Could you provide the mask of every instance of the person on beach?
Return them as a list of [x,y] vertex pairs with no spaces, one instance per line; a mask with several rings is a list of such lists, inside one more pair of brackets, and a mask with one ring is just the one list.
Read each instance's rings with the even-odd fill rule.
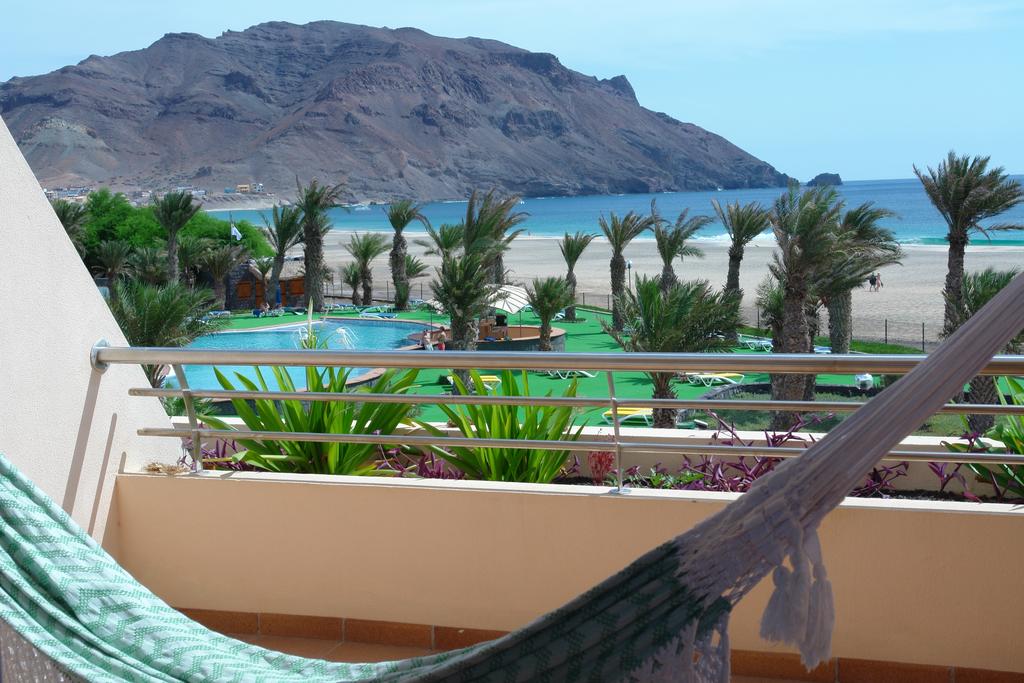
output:
[[421,341],[422,346],[424,350],[428,351],[432,351],[434,347],[432,339],[431,331],[429,329],[425,329],[422,334]]
[[882,280],[880,272],[876,272],[874,276],[875,277],[876,285],[875,291],[879,291],[883,286]]
[[447,336],[446,327],[442,325],[439,332],[437,339],[437,349],[440,351],[444,351],[446,347]]
[[876,291],[877,285],[877,278],[875,273],[871,273],[868,278],[869,287],[869,291],[873,292]]

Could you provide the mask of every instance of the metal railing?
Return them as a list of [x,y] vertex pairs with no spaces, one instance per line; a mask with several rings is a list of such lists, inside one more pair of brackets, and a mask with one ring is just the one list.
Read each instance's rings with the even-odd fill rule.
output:
[[[202,439],[249,439],[386,445],[480,447],[562,450],[576,452],[615,450],[618,491],[624,491],[622,459],[628,453],[728,456],[796,457],[804,448],[694,444],[660,434],[640,437],[622,434],[622,408],[727,409],[805,412],[854,411],[864,402],[670,399],[623,398],[616,394],[615,371],[687,373],[732,371],[789,374],[856,374],[861,373],[906,374],[926,357],[915,355],[573,353],[537,352],[465,352],[292,350],[266,351],[112,347],[100,340],[92,350],[91,359],[95,372],[103,372],[109,364],[170,365],[178,378],[180,388],[135,387],[129,390],[131,396],[183,398],[189,428],[141,427],[140,436],[192,438],[192,455],[197,469],[202,469]],[[212,429],[201,426],[194,402],[198,398],[224,400],[280,400],[401,403],[420,405],[460,404],[609,408],[613,441],[588,439],[570,440],[526,440],[438,436],[398,432],[390,434],[342,434]],[[184,365],[219,365],[362,368],[516,370],[541,371],[589,370],[607,373],[608,397],[398,394],[359,392],[346,393],[192,389],[188,383]],[[948,451],[892,450],[885,460],[998,464],[1024,464],[1024,454],[953,453]],[[940,413],[1010,415],[1024,415],[1024,406],[994,404],[982,405],[949,403],[941,408]],[[1024,356],[996,356],[981,373],[988,375],[1024,375]]]

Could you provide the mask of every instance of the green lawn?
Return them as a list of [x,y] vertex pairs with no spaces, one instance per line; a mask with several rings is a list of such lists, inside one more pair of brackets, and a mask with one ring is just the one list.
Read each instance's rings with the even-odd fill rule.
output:
[[[610,314],[593,310],[577,308],[580,321],[573,323],[557,322],[554,326],[566,329],[566,352],[621,352],[621,348],[601,329],[600,320],[610,321]],[[639,372],[620,372],[615,374],[615,393],[621,398],[651,398],[651,384],[646,374]],[[233,314],[225,329],[249,329],[304,321],[306,316],[289,315],[273,318],[253,318],[249,312]],[[531,371],[527,376],[531,395],[562,395],[570,382]],[[420,394],[442,394],[446,388],[448,371],[422,370],[419,376],[419,386],[414,392]],[[600,371],[595,378],[582,378],[578,380],[578,395],[588,397],[608,397],[607,374]],[[676,385],[677,396],[682,399],[698,399],[710,389],[679,381]],[[448,318],[424,311],[414,311],[400,314],[400,319],[446,323]],[[419,413],[420,418],[432,421],[445,421],[444,413],[436,406],[423,406]],[[605,424],[601,418],[605,408],[585,410],[581,422],[591,425]],[[853,385],[853,377],[848,375],[819,375],[819,383]],[[511,324],[537,325],[540,321],[531,313],[523,313],[521,317],[517,314],[508,318]],[[768,373],[755,373],[746,375],[745,382],[768,382]],[[737,349],[735,353],[754,353],[745,349]],[[335,315],[356,317],[354,313]]]

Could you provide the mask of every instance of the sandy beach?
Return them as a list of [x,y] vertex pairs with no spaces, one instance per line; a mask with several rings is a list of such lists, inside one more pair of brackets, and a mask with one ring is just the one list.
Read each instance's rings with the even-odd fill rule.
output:
[[[928,349],[933,345],[941,328],[943,306],[941,293],[946,272],[947,250],[942,246],[907,245],[903,264],[882,269],[883,286],[879,292],[869,292],[867,286],[854,291],[854,334],[857,338],[882,340],[888,319],[888,340],[920,345],[923,325]],[[520,283],[529,282],[532,278],[564,274],[565,266],[554,238],[521,237],[515,241],[505,259],[506,267],[512,271],[512,281]],[[606,306],[609,289],[609,247],[602,239],[595,239],[577,266],[578,294],[597,305]],[[707,279],[718,286],[725,282],[728,261],[727,244],[716,239],[697,242],[706,255],[703,259],[687,258],[682,264],[676,261],[676,273],[682,279]],[[772,239],[760,239],[748,245],[741,269],[741,285],[745,291],[743,310],[748,322],[755,323],[754,297],[757,286],[766,275],[773,248]],[[1003,269],[1024,266],[1024,248],[970,246],[966,258],[966,269],[972,271],[992,267]],[[635,240],[626,250],[626,256],[632,263],[632,273],[654,276],[660,273],[661,264],[652,239]],[[344,248],[351,232],[335,231],[326,238],[325,250],[328,263],[335,270],[350,258]],[[389,276],[386,256],[377,261],[374,268],[375,288],[383,295]],[[438,265],[438,258],[424,255],[423,248],[412,244],[415,235],[410,235],[410,252],[431,265]],[[425,298],[429,298],[429,276],[413,284],[413,296],[419,296],[421,281]]]

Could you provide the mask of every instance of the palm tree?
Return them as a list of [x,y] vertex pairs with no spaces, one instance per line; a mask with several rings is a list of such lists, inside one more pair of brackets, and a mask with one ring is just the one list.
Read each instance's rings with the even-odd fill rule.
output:
[[269,305],[274,305],[281,299],[280,292],[280,276],[283,269],[287,252],[303,241],[303,214],[301,209],[293,206],[281,206],[275,205],[272,209],[270,222],[263,216],[264,227],[263,233],[274,252],[273,261],[265,298]]
[[[972,316],[1019,274],[1020,270],[1016,268],[1004,271],[998,271],[992,268],[988,268],[982,271],[966,274],[963,281],[963,299],[964,311],[967,318]],[[994,404],[999,402],[998,386],[995,377],[980,375],[970,381],[970,391],[967,397],[970,403],[979,404]],[[969,415],[967,418],[970,431],[981,434],[987,432],[994,424],[994,415]],[[1008,353],[1019,354],[1024,343],[1024,333],[1013,339],[1004,351]]]
[[120,277],[131,269],[132,246],[128,242],[113,240],[109,240],[100,243],[95,250],[94,259],[98,265],[96,269],[107,280],[107,284],[112,296]]
[[246,249],[242,245],[232,244],[223,244],[207,252],[202,260],[202,266],[210,275],[213,282],[213,288],[215,303],[220,309],[224,309],[226,305],[226,278],[236,267],[245,261],[248,256]]
[[409,282],[410,278],[406,270],[407,258],[407,243],[403,233],[405,228],[414,220],[419,221],[426,229],[430,225],[428,220],[422,212],[422,205],[410,200],[399,200],[388,205],[385,209],[389,221],[394,231],[394,235],[389,260],[393,282],[395,289],[395,309],[400,311],[408,309],[409,289]]
[[487,312],[491,296],[495,288],[485,256],[475,252],[450,255],[443,259],[431,287],[434,296],[451,319],[451,347],[456,350],[475,350],[477,343],[477,319]]
[[129,265],[134,278],[143,282],[153,285],[161,285],[167,283],[167,260],[166,251],[157,247],[141,247],[134,250],[130,257]]
[[557,313],[569,306],[574,301],[567,280],[560,277],[548,277],[541,279],[534,278],[531,286],[527,287],[527,298],[534,312],[540,320],[539,351],[552,351],[551,341],[552,321]]
[[167,281],[172,282],[179,282],[178,253],[178,233],[201,209],[201,205],[193,201],[192,193],[185,191],[176,191],[167,193],[154,204],[153,209],[154,217],[167,234]]
[[837,239],[833,265],[824,274],[825,280],[817,285],[818,295],[826,304],[829,315],[829,335],[832,354],[848,354],[852,337],[852,290],[863,285],[866,276],[884,266],[899,263],[904,254],[891,231],[880,226],[881,220],[895,216],[894,212],[874,206],[872,202],[867,202],[845,212],[838,226]]
[[625,248],[631,241],[650,228],[654,223],[653,217],[645,217],[631,211],[620,219],[614,212],[607,221],[603,215],[599,219],[599,225],[612,250],[612,256],[610,260],[613,330],[620,332],[623,328],[623,315],[621,309],[621,300],[625,289],[626,265],[623,253]]
[[717,200],[712,199],[712,204],[718,219],[723,225],[731,241],[729,251],[729,265],[725,288],[730,291],[740,292],[739,279],[740,265],[744,256],[745,246],[751,241],[770,227],[770,212],[755,201],[741,206],[738,201],[728,204],[724,209]]
[[325,227],[330,225],[327,219],[327,210],[338,206],[343,187],[341,183],[334,185],[321,185],[314,179],[305,188],[296,178],[297,188],[297,196],[295,205],[302,213],[303,239],[305,246],[305,292],[309,306],[318,311],[323,309],[323,282],[325,267],[323,252],[323,239]]
[[362,280],[362,273],[358,263],[352,262],[348,262],[338,270],[343,283],[351,288],[351,301],[353,305],[358,306],[362,305],[362,301],[359,290]]
[[[275,259],[272,257],[260,257],[252,259],[252,266],[251,270],[258,278],[263,287],[264,298],[264,302],[271,306],[269,295],[269,276],[273,269]],[[256,289],[254,285],[252,289],[252,305],[255,309],[256,303]]]
[[[772,225],[778,248],[768,269],[782,288],[783,297],[782,328],[778,351],[782,353],[808,353],[812,347],[807,311],[814,286],[833,263],[839,218],[843,204],[832,187],[820,187],[809,189],[801,194],[795,186],[791,186],[789,191],[776,200],[772,216]],[[773,382],[773,400],[801,400],[804,396],[810,376],[787,374]],[[777,412],[773,422],[774,428],[785,428],[791,424],[795,415]]]
[[503,255],[508,249],[512,241],[522,233],[524,229],[513,229],[529,217],[526,213],[513,211],[520,201],[520,197],[516,195],[503,198],[499,198],[495,190],[491,190],[481,197],[477,191],[473,191],[468,201],[466,215],[463,225],[463,247],[467,253],[476,252],[484,256],[485,266],[490,268],[492,272],[491,281],[495,284],[504,284],[506,275],[503,263]]
[[431,226],[426,227],[427,239],[414,239],[414,243],[425,248],[426,255],[435,255],[444,258],[453,254],[462,247],[463,243],[464,228],[462,224],[442,224],[437,230]]
[[408,280],[417,279],[426,275],[429,268],[422,260],[415,256],[410,254],[406,254],[405,263],[405,267]]
[[85,205],[62,199],[56,199],[50,203],[58,219],[80,255],[84,253],[85,249],[83,238],[83,233],[88,216],[88,212]]
[[372,265],[373,260],[383,254],[387,249],[386,237],[380,233],[365,233],[352,235],[346,249],[355,260],[361,274],[362,300],[366,305],[372,305],[373,299],[373,288]]
[[651,213],[657,250],[663,262],[663,267],[660,281],[662,290],[666,292],[678,281],[672,264],[675,258],[683,258],[687,256],[703,258],[705,252],[687,242],[695,233],[713,221],[709,216],[696,216],[688,218],[688,209],[684,209],[678,216],[675,225],[671,225],[658,214],[655,202],[651,202]]
[[1002,167],[988,168],[990,157],[958,155],[951,151],[935,170],[930,167],[924,173],[914,166],[914,170],[932,203],[947,223],[948,261],[944,292],[945,303],[943,335],[949,335],[959,327],[966,318],[963,299],[964,254],[972,233],[977,232],[987,236],[992,231],[1024,229],[1023,225],[1005,224],[981,225],[981,221],[997,216],[1024,201],[1024,193],[1019,182],[1009,179]]
[[210,239],[188,234],[181,234],[178,241],[178,258],[180,271],[184,277],[184,282],[189,286],[194,286],[200,263],[207,251],[215,246],[215,242]]
[[[632,331],[627,335],[602,321],[604,329],[626,352],[645,352],[668,353],[720,351],[729,348],[728,336],[734,334],[739,322],[739,298],[734,292],[714,292],[706,280],[676,282],[664,293],[659,278],[638,277],[633,291],[624,291],[621,302],[623,314],[630,323]],[[652,397],[658,399],[675,399],[673,372],[649,372],[654,387]],[[660,408],[654,410],[654,427],[674,428],[676,423],[676,409],[672,408]]]
[[[179,283],[171,283],[165,286],[156,286],[141,282],[127,282],[111,293],[110,308],[129,344],[133,346],[173,347],[184,346],[200,336],[216,329],[219,322],[215,320],[204,320],[204,316],[213,309],[209,290],[201,289],[193,290]],[[161,385],[162,366],[145,365],[144,369],[152,386],[157,387]]]
[[559,243],[559,247],[567,267],[566,281],[573,301],[565,310],[565,321],[570,322],[576,322],[576,309],[575,305],[577,281],[574,271],[575,266],[583,253],[596,236],[578,231],[574,234],[565,233]]

